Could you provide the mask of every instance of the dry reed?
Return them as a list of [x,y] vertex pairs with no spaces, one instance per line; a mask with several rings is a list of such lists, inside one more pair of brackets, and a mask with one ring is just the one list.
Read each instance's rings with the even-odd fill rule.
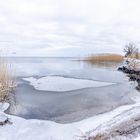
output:
[[87,61],[96,62],[122,62],[124,59],[125,58],[121,55],[117,54],[104,54],[100,55],[94,55],[96,56],[92,55],[94,56],[89,56],[87,59]]
[[4,58],[0,57],[0,101],[4,101],[8,99],[9,95],[9,93],[13,91],[16,86],[16,79],[12,73],[12,70],[11,72],[10,67],[8,63]]
[[140,53],[136,54],[132,54],[127,56],[127,58],[129,58],[140,59]]

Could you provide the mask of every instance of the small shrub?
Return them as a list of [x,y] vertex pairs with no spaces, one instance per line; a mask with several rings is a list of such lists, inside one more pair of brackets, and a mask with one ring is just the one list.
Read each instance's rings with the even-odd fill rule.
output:
[[129,62],[128,67],[129,69],[138,70],[136,69],[140,68],[140,62],[139,62],[134,59],[133,59]]

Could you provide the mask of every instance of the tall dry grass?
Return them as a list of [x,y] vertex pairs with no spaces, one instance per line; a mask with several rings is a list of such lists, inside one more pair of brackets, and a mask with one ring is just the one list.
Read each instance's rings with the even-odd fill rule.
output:
[[124,58],[122,55],[116,54],[100,54],[102,55],[96,55],[90,56],[86,59],[89,61],[94,62],[121,62],[125,59]]
[[11,67],[8,63],[4,58],[0,57],[0,101],[4,101],[8,99],[9,97],[10,92],[12,92],[16,86],[16,80],[15,76],[12,71],[11,68]]
[[127,56],[127,58],[131,58],[134,59],[132,58],[136,59],[140,59],[140,53],[136,54],[132,54]]

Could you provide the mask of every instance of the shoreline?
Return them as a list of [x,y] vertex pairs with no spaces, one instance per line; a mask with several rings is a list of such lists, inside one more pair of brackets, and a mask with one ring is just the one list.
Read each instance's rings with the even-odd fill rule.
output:
[[138,85],[136,87],[137,90],[140,91],[140,71],[138,70],[130,69],[126,67],[128,66],[122,66],[124,67],[119,67],[118,70],[124,72],[122,73],[126,73],[129,78],[130,81],[136,81]]
[[[117,108],[111,111],[88,118],[81,121],[67,124],[64,124],[56,123],[52,121],[43,120],[33,119],[28,120],[21,117],[10,115],[7,114],[3,112],[6,108],[0,111],[0,114],[2,114],[6,116],[9,120],[10,124],[9,123],[0,128],[1,135],[2,134],[4,134],[5,130],[5,129],[9,129],[13,132],[9,134],[11,135],[6,135],[7,140],[13,139],[16,135],[17,138],[19,134],[23,131],[25,131],[22,135],[27,135],[29,132],[29,136],[25,140],[30,140],[31,136],[33,138],[38,138],[38,140],[50,139],[55,140],[65,140],[65,139],[69,140],[73,140],[74,138],[77,140],[89,140],[90,137],[94,138],[95,131],[97,135],[102,134],[107,130],[108,133],[109,129],[116,130],[115,128],[120,128],[118,127],[122,125],[120,119],[121,118],[126,119],[122,121],[127,121],[127,119],[129,120],[135,116],[138,118],[140,118],[136,116],[140,116],[140,104],[137,100],[136,103],[128,105],[124,105]],[[26,131],[26,127],[27,128],[30,128],[30,131]],[[129,113],[130,117],[125,118]],[[44,126],[40,128],[40,124]],[[13,129],[15,130],[11,130],[11,127],[15,128]],[[41,129],[39,133],[37,129]],[[36,132],[35,136],[32,132]],[[42,139],[41,135],[43,135],[44,139]],[[49,133],[44,133],[47,131]],[[20,129],[18,129],[19,127],[20,125]],[[13,140],[17,140],[19,139],[15,139]],[[112,125],[111,127],[110,122]],[[115,122],[115,123],[111,123],[113,122]],[[65,135],[64,133],[65,130]],[[100,139],[103,140],[105,139]]]
[[[125,112],[124,113],[124,114],[115,117],[114,120],[112,120],[103,124],[95,129],[91,132],[87,134],[89,136],[84,140],[136,140],[140,140],[140,105],[139,105],[136,107],[132,108],[132,109]],[[137,91],[140,91],[140,72],[139,70],[131,69],[130,70],[127,66],[123,66],[118,68],[118,71],[122,71],[124,73],[129,77],[129,81],[135,81],[137,82],[137,86],[136,87]],[[140,104],[138,100],[135,104]]]

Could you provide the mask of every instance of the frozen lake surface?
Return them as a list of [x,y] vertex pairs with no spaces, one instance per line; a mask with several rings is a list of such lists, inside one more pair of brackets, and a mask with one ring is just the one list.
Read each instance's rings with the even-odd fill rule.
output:
[[[117,71],[117,67],[121,64],[116,63],[98,64],[92,65],[86,62],[80,61],[74,61],[78,58],[9,58],[9,60],[15,68],[17,73],[18,85],[16,90],[15,101],[12,105],[9,111],[9,114],[17,115],[29,119],[38,119],[51,120],[57,122],[64,123],[68,123],[77,121],[99,114],[109,111],[119,106],[132,103],[131,97],[133,97],[134,86],[133,83],[129,82],[125,74]],[[81,79],[85,81],[88,81],[100,83],[111,83],[109,84],[95,87],[93,84],[90,88],[86,82],[87,85],[83,87],[83,84],[76,88],[75,83],[72,90],[66,90],[66,86],[64,91],[58,91],[51,87],[52,91],[48,90],[44,87],[45,90],[40,90],[34,87],[31,83],[22,79],[25,78],[29,78],[40,79],[47,76],[63,77],[57,81],[54,85],[56,86],[57,82],[62,86],[63,81],[65,86],[74,83],[76,79]],[[69,78],[70,82],[65,79],[62,78]],[[70,80],[75,79],[74,82]],[[46,84],[48,86],[46,81],[45,85]],[[82,81],[78,81],[79,83]],[[52,87],[52,81],[51,84]]]

